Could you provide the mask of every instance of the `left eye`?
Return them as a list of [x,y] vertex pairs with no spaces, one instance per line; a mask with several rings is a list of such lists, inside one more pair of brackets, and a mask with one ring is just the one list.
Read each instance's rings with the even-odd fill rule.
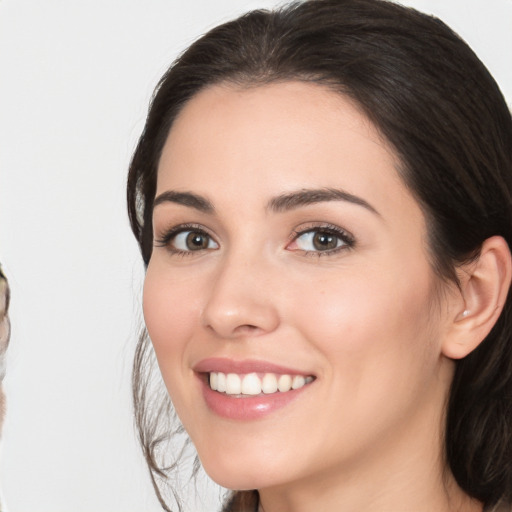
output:
[[327,252],[349,245],[348,241],[343,239],[343,236],[327,230],[316,229],[314,230],[310,230],[298,235],[294,241],[294,249],[296,249],[308,252]]

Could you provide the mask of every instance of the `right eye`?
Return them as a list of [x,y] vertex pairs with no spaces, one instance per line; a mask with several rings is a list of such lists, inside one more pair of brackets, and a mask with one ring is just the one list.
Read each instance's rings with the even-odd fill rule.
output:
[[200,231],[186,230],[188,231],[183,231],[175,235],[170,241],[173,248],[179,251],[195,251],[218,248],[218,246],[209,235]]
[[202,230],[197,228],[185,228],[183,227],[171,230],[162,237],[162,239],[155,241],[157,245],[166,247],[172,252],[181,254],[201,251],[206,250],[213,250],[218,249],[218,245],[209,234]]

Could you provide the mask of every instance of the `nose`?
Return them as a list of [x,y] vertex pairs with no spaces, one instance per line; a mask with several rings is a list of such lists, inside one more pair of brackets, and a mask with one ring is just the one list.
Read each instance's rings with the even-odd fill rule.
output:
[[279,316],[276,298],[272,291],[275,280],[269,267],[259,258],[230,257],[218,269],[206,303],[203,312],[203,324],[220,338],[231,339],[250,336],[256,336],[274,331],[279,323]]

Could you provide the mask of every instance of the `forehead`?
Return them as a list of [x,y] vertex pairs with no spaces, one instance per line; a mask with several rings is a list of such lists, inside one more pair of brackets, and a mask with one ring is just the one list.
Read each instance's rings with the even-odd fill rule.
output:
[[287,82],[244,88],[227,85],[216,85],[202,91],[187,103],[172,126],[160,160],[157,187],[157,194],[169,189],[191,190],[209,196],[217,194],[249,200],[258,195],[265,198],[299,188],[326,187],[342,188],[367,200],[383,204],[393,197],[393,201],[405,199],[415,202],[402,182],[398,172],[399,161],[391,148],[371,122],[349,98],[320,85],[300,82]]

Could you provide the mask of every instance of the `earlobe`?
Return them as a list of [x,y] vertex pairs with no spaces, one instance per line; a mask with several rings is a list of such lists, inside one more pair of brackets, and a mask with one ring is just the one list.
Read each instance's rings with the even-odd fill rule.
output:
[[460,276],[460,293],[459,300],[454,303],[453,317],[448,334],[443,341],[442,351],[445,356],[454,359],[461,359],[474,350],[487,336],[499,317],[506,301],[512,278],[512,260],[510,250],[507,243],[502,237],[495,236],[488,239],[483,243],[479,257],[462,268]]

